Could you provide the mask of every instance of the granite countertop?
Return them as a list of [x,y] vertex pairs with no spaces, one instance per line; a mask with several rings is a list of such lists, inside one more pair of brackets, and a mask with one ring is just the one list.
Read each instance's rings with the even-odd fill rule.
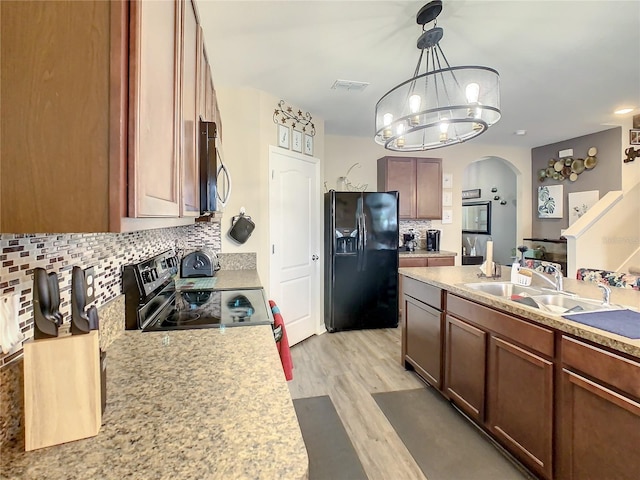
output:
[[308,457],[290,395],[275,346],[271,325],[224,329],[209,329],[154,332],[126,331],[107,350],[107,405],[99,434],[95,437],[28,452],[23,451],[23,443],[19,439],[2,450],[0,478],[41,479],[110,479],[133,478],[166,479],[222,479],[269,478],[303,479],[308,477]]
[[256,269],[248,269],[246,270],[219,270],[215,275],[216,281],[214,287],[217,289],[230,289],[253,288],[262,288],[262,285]]
[[428,251],[424,249],[417,249],[412,252],[400,249],[399,250],[399,256],[404,257],[414,257],[418,258],[431,257],[444,257],[457,256],[457,252],[447,251],[442,250],[438,251]]
[[[510,281],[510,269],[503,268],[502,278],[496,279],[478,278],[479,269],[478,265],[449,267],[408,267],[399,269],[400,274],[446,290],[452,293],[491,307],[528,319],[538,324],[545,325],[576,336],[640,358],[640,339],[632,339],[582,324],[565,319],[559,316],[549,315],[538,309],[466,287],[460,284],[481,282]],[[595,283],[586,282],[573,279],[564,279],[564,290],[574,293],[582,297],[596,299],[602,299],[602,293]],[[610,303],[626,306],[636,310],[640,310],[640,292],[630,289],[611,287]],[[534,277],[532,281],[532,287],[541,286],[546,286],[541,280]]]

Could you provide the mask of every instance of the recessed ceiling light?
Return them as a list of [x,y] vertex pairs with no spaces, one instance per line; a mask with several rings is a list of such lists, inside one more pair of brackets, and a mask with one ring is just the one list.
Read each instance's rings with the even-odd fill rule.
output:
[[624,108],[614,111],[615,114],[622,115],[632,112],[635,109],[631,108]]
[[525,130],[516,130],[514,133],[515,135],[522,136],[526,135],[527,131]]

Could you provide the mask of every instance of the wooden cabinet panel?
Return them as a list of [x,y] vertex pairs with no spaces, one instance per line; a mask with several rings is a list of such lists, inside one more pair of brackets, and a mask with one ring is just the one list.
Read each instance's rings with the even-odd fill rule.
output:
[[442,339],[441,312],[404,294],[406,339],[406,358],[416,369],[421,376],[436,388],[441,389],[441,365]]
[[526,465],[539,475],[549,480],[552,476],[552,462],[553,444],[552,440],[553,398],[553,363],[535,355],[507,341],[492,336],[490,340],[488,382],[487,423],[489,430],[515,455]]
[[442,301],[443,291],[439,288],[432,286],[411,278],[405,277],[403,283],[403,292],[408,295],[439,310],[442,310]]
[[85,0],[46,2],[2,2],[1,76],[3,85],[0,166],[0,231],[28,233],[37,232],[116,232],[190,224],[194,219],[179,217],[199,208],[197,178],[197,66],[200,49],[194,0],[178,0],[162,2]]
[[640,399],[640,363],[625,358],[597,347],[589,345],[578,340],[563,336],[561,344],[562,358],[563,363],[570,366],[575,370],[582,372]]
[[130,116],[129,163],[130,192],[129,197],[130,216],[138,217],[151,216],[180,216],[179,185],[179,86],[179,64],[180,2],[157,2],[133,1],[130,5]]
[[559,417],[561,431],[559,456],[560,472],[559,479],[600,479],[637,480],[640,470],[640,456],[637,449],[640,444],[640,403],[628,398],[586,378],[565,369],[562,373],[562,399]]
[[399,256],[399,267],[426,267],[428,264],[428,259],[425,257],[407,257]]
[[399,256],[399,267],[424,267],[431,266],[429,267],[442,266],[453,266],[455,262],[454,261],[454,257],[413,257]]
[[454,257],[429,257],[427,266],[431,267],[444,266],[453,266],[454,264]]
[[465,319],[491,331],[552,358],[554,352],[554,335],[552,330],[518,319],[510,315],[470,301],[455,295],[447,294],[447,311],[459,318]]
[[378,160],[378,191],[399,191],[399,218],[416,218],[416,206],[415,202],[416,190],[416,170],[415,159],[411,158],[395,157],[386,157],[383,159]]
[[[122,40],[117,31],[120,4],[99,1],[59,2],[0,2],[2,39],[0,56],[2,89],[0,125],[0,232],[20,233],[109,231],[111,211],[118,220],[122,208],[119,178],[120,152],[118,145],[109,146],[113,135],[116,139],[118,122],[124,123],[125,112],[121,111],[116,89],[120,88],[121,79],[118,61]],[[110,131],[110,120],[115,126]]]
[[445,384],[446,392],[451,400],[455,403],[471,417],[479,422],[483,422],[484,418],[485,390],[485,374],[487,333],[465,322],[447,315],[445,326],[445,350],[446,354],[445,365]]
[[432,159],[418,158],[416,161],[416,217],[422,219],[442,219],[442,168],[440,159]]
[[440,219],[442,203],[442,180],[441,159],[433,158],[391,157],[378,158],[377,175],[378,191],[391,191],[396,190],[400,193],[399,198],[399,218],[404,219]]
[[192,0],[187,0],[184,4],[184,9],[182,35],[182,80],[181,91],[182,95],[181,124],[182,205],[181,216],[196,216],[200,214],[199,195],[199,161],[197,153],[198,113],[198,62],[200,53],[198,42],[198,28],[195,6]]

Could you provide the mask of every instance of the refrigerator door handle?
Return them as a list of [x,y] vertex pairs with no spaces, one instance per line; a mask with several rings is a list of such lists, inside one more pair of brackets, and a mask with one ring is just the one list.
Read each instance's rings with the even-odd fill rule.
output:
[[366,214],[362,211],[361,216],[362,231],[361,229],[362,237],[362,255],[361,270],[366,270],[367,262],[367,235]]

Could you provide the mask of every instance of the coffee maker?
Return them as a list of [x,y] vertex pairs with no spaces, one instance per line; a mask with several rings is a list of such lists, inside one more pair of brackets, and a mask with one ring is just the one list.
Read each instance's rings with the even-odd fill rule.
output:
[[440,251],[440,235],[441,231],[439,230],[430,229],[426,231],[426,247],[427,251]]
[[403,248],[407,251],[415,251],[416,243],[416,238],[415,234],[411,228],[408,233],[403,234]]

